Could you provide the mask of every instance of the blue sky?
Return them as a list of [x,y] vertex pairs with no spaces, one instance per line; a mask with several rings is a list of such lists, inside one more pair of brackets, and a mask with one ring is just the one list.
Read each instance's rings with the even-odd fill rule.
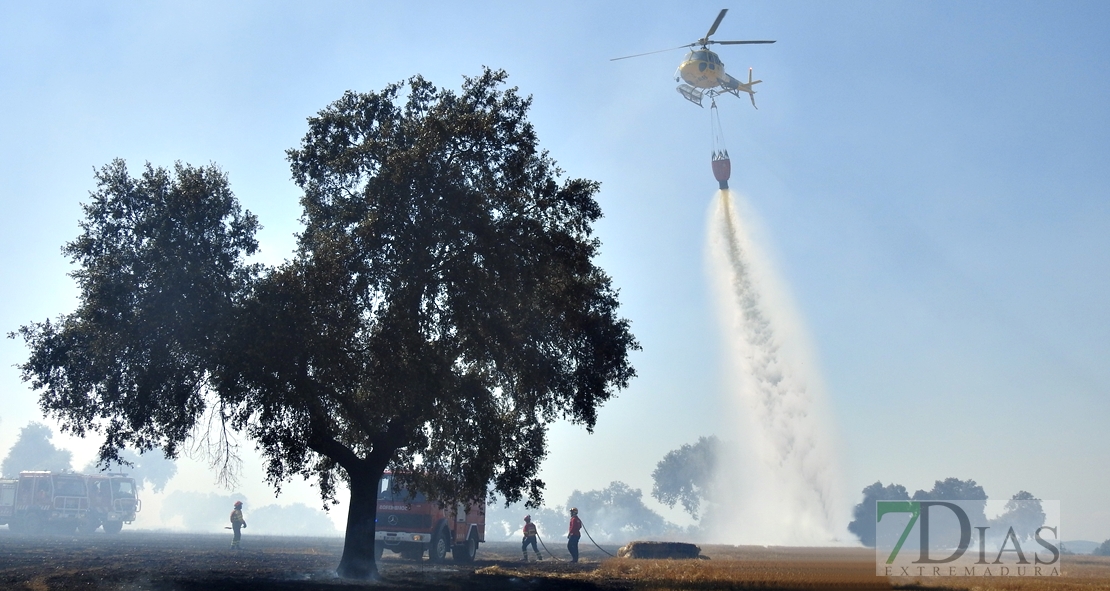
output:
[[[706,211],[715,187],[709,168],[709,115],[673,91],[681,50],[611,63],[608,58],[686,44],[701,37],[721,7],[731,8],[716,37],[778,39],[776,45],[720,48],[720,56],[734,75],[754,66],[760,110],[727,96],[721,103],[722,124],[733,164],[732,188],[745,194],[814,342],[839,436],[846,489],[854,493],[876,480],[929,489],[936,478],[974,478],[996,499],[1022,490],[1061,501],[1066,538],[1110,538],[1108,420],[1110,416],[1110,166],[1110,5],[1102,2],[698,2],[317,3],[0,3],[0,302],[0,326],[6,331],[74,309],[74,290],[58,248],[73,237],[94,169],[120,156],[132,165],[217,162],[228,172],[236,194],[262,221],[262,261],[276,264],[290,255],[300,209],[284,155],[306,131],[305,119],[348,90],[374,90],[417,73],[448,88],[487,65],[508,70],[511,83],[535,97],[532,116],[542,142],[569,175],[601,181],[603,264],[620,288],[624,311],[645,349],[634,358],[641,377],[602,412],[594,436],[577,427],[556,426],[544,472],[552,502],[620,480],[649,492],[653,465],[670,449],[727,428],[720,418],[723,358],[703,263]],[[26,354],[19,341],[0,341],[0,452],[39,411],[14,367]],[[198,463],[169,488],[196,490],[209,480]],[[260,502],[270,494],[249,469],[242,487]],[[281,502],[312,501],[311,489],[294,485]],[[62,438],[83,460],[96,446]]]

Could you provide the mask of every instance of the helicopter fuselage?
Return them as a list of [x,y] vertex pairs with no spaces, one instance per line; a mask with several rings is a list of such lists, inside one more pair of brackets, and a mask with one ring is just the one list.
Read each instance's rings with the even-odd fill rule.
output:
[[679,66],[676,76],[695,88],[710,89],[726,86],[726,81],[733,81],[732,77],[725,74],[725,66],[716,53],[705,48],[701,48],[689,52]]

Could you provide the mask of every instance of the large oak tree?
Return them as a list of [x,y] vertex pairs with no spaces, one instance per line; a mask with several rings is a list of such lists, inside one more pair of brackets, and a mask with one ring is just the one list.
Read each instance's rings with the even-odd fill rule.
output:
[[254,250],[255,217],[241,211],[218,168],[178,166],[174,172],[149,167],[140,179],[130,178],[122,161],[102,169],[78,239],[67,246],[81,290],[79,309],[56,320],[25,326],[20,331],[32,351],[22,373],[41,393],[41,407],[75,433],[96,430],[106,438],[100,456],[110,460],[121,446],[162,447],[171,457],[207,419],[250,436],[267,462],[268,479],[276,486],[297,474],[316,478],[326,499],[343,480],[351,491],[341,576],[376,577],[373,543],[377,482],[388,467],[403,475],[411,486],[447,502],[469,502],[494,492],[509,501],[542,499],[543,483],[534,476],[546,452],[546,425],[561,417],[594,429],[598,407],[635,376],[627,355],[637,347],[608,276],[593,263],[600,247],[591,225],[601,217],[595,181],[563,178],[526,117],[531,100],[504,86],[504,72],[486,70],[456,92],[437,88],[419,76],[374,93],[348,93],[313,117],[300,146],[288,152],[294,179],[303,191],[303,230],[294,259],[275,268],[250,267],[244,258]]

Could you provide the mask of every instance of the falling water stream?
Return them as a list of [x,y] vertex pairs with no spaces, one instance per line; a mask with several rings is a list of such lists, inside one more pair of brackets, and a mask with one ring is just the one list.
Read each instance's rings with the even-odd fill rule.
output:
[[720,438],[729,442],[713,496],[718,500],[710,535],[718,541],[736,544],[833,545],[846,538],[847,510],[841,492],[837,450],[831,431],[831,414],[825,409],[820,377],[801,322],[787,294],[753,240],[751,228],[737,212],[743,205],[739,195],[726,190],[717,191],[709,218],[707,259],[725,345],[730,432]]

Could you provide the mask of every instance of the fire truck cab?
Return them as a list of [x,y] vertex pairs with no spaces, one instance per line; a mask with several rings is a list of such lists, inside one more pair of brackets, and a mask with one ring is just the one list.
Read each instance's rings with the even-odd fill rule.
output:
[[124,474],[104,474],[88,476],[89,511],[81,526],[82,532],[91,533],[101,526],[106,533],[114,534],[120,532],[124,523],[132,523],[136,518],[136,513],[141,510],[141,502],[137,496],[136,482]]
[[380,559],[386,549],[412,560],[421,560],[426,550],[431,562],[444,562],[449,550],[456,562],[473,562],[479,544],[484,542],[485,517],[484,503],[479,501],[471,505],[469,511],[463,503],[453,507],[441,507],[439,502],[428,498],[422,494],[411,495],[406,489],[394,490],[392,474],[386,473],[380,481],[375,529],[375,556]]

